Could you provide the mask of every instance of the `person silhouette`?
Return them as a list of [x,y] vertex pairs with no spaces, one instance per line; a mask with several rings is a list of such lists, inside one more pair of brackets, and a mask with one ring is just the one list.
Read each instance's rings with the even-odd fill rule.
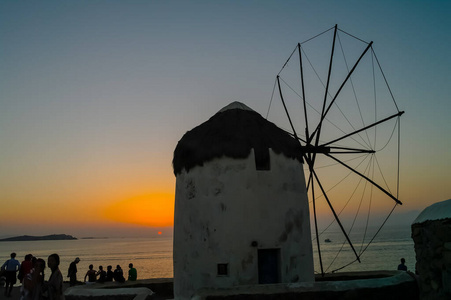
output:
[[103,270],[103,266],[100,265],[99,268],[98,272],[95,274],[100,277],[99,278],[97,281],[97,282],[102,283],[104,283],[106,280],[107,275],[106,271]]
[[397,270],[406,271],[407,271],[407,266],[405,264],[405,259],[403,258],[401,258],[401,264],[399,264]]
[[130,281],[136,281],[137,279],[137,272],[136,268],[134,268],[132,263],[129,264],[128,279]]
[[20,281],[21,284],[22,282],[24,277],[31,271],[32,267],[32,259],[33,255],[31,254],[27,254],[22,262],[20,266],[18,277],[18,278]]
[[104,281],[113,281],[114,274],[112,270],[112,266],[110,264],[108,267],[107,265],[106,280]]
[[[86,274],[84,278],[84,282],[91,284],[96,282],[97,271],[93,269],[93,265],[91,263],[89,266],[89,269]],[[88,282],[86,282],[86,278],[88,278]]]
[[114,275],[113,276],[115,281],[118,282],[122,283],[125,282],[125,278],[124,277],[122,267],[121,269],[120,265],[117,265],[117,266],[114,272],[113,271]]
[[63,299],[63,277],[59,267],[60,262],[60,258],[58,254],[54,253],[49,256],[47,265],[51,270],[51,274],[49,279],[45,286],[48,290],[49,298],[53,300],[59,300]]
[[70,279],[70,285],[71,287],[75,285],[77,281],[77,277],[76,272],[77,274],[77,268],[76,264],[78,264],[80,260],[78,257],[72,262],[71,263],[69,267],[68,272],[67,278],[68,276]]
[[45,276],[44,272],[46,265],[45,261],[41,258],[37,258],[34,262],[32,271],[23,279],[23,284],[22,295],[21,299],[42,299],[43,290],[44,286],[44,280]]
[[10,254],[11,258],[5,262],[2,266],[3,267],[1,268],[5,270],[6,284],[4,294],[5,296],[10,297],[11,295],[12,290],[13,286],[17,281],[16,274],[19,270],[20,268],[20,263],[19,261],[15,259],[16,255],[14,252]]

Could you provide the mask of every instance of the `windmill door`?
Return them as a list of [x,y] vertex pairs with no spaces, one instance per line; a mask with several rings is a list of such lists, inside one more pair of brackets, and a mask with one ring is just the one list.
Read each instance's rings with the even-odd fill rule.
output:
[[258,272],[259,284],[265,284],[280,283],[280,249],[258,249]]

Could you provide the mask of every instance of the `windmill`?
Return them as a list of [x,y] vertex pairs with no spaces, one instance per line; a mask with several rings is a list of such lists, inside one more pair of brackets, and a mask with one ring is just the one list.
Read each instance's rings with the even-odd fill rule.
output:
[[[306,168],[306,180],[313,213],[315,235],[321,275],[325,274],[321,252],[320,237],[321,233],[318,227],[318,205],[327,206],[333,216],[332,222],[339,227],[348,246],[353,254],[352,260],[334,271],[360,260],[363,253],[376,236],[396,206],[403,203],[398,199],[399,191],[399,161],[400,117],[404,112],[399,110],[397,105],[373,48],[373,42],[366,42],[340,29],[335,26],[297,45],[276,77],[267,117],[268,118],[273,98],[278,95],[284,107],[274,113],[276,119],[283,120],[285,129],[300,143]],[[364,206],[368,206],[368,212],[381,202],[394,205],[373,236],[367,240],[367,229],[359,251],[351,239],[352,230],[356,224],[357,216],[351,217],[348,226],[343,225],[341,217],[351,201],[360,199],[359,203],[353,206],[354,212],[361,213]],[[338,184],[347,181],[352,177],[356,184],[354,188],[341,189],[337,188]],[[390,176],[384,175],[383,159],[387,162]],[[342,175],[333,171],[326,171],[328,166],[340,171]],[[369,199],[369,205],[364,204],[364,198]],[[334,201],[337,194],[341,201]],[[363,195],[357,197],[357,191]]]

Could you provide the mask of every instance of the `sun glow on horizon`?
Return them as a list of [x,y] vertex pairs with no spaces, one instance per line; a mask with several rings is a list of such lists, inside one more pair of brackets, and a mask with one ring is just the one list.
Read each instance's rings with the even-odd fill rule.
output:
[[159,227],[173,226],[174,210],[174,194],[166,193],[153,193],[151,194],[143,195],[120,201],[112,204],[105,209],[104,215],[107,219],[118,222],[133,224],[144,226]]

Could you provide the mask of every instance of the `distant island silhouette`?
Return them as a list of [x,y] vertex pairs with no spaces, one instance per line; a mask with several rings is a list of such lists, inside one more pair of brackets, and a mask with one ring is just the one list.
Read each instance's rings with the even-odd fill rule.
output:
[[7,241],[32,241],[53,240],[77,240],[77,238],[70,235],[62,234],[51,234],[53,235],[37,236],[31,236],[27,235],[12,237],[8,238],[0,239],[0,242]]

